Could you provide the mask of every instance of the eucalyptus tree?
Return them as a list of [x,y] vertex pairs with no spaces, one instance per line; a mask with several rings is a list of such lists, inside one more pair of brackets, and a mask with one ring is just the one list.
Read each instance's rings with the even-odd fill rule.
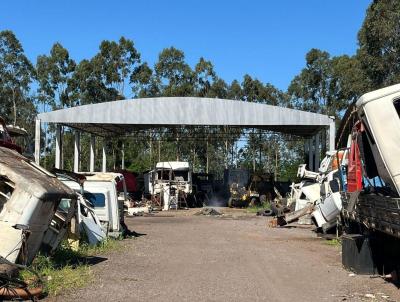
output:
[[193,96],[195,91],[195,76],[193,71],[189,65],[185,61],[185,57],[184,52],[173,47],[163,49],[159,55],[158,61],[155,65],[155,76],[159,79],[161,87],[161,95],[166,96]]
[[71,91],[68,87],[76,67],[75,60],[71,59],[68,50],[59,43],[55,43],[52,47],[49,55],[42,55],[38,56],[36,66],[37,78],[39,86],[38,87],[38,94],[39,100],[43,105],[45,111],[47,104],[54,108],[72,107],[76,104],[70,95]]
[[359,48],[357,54],[359,61],[369,80],[371,85],[371,90],[381,88],[385,86],[400,82],[400,2],[397,0],[374,0],[367,9],[366,16],[358,34]]
[[214,70],[213,64],[209,61],[205,60],[202,56],[196,65],[194,69],[195,73],[196,89],[196,94],[200,97],[208,97],[212,86],[216,80],[217,79],[216,74]]
[[124,96],[125,92],[125,86],[129,81],[136,68],[138,68],[140,63],[140,54],[136,49],[132,40],[121,37],[118,42],[105,40],[100,43],[99,52],[91,61],[96,75],[100,77],[102,82],[107,88],[116,90],[119,96]]
[[147,62],[144,62],[135,69],[132,73],[130,79],[131,87],[135,97],[141,98],[146,97],[158,97],[161,93],[160,81],[158,77],[156,77],[154,71],[149,67]]
[[27,117],[22,113],[25,112],[24,107],[31,107],[32,101],[28,94],[30,90],[30,85],[34,78],[34,69],[30,61],[25,55],[23,48],[21,44],[12,31],[8,30],[0,31],[0,93],[1,107],[0,112],[7,120],[9,116],[13,117],[9,119],[14,125],[23,120]]
[[118,99],[118,91],[114,88],[107,86],[103,80],[104,76],[102,74],[100,69],[95,66],[96,62],[92,60],[88,60],[84,59],[78,64],[76,68],[73,76],[70,82],[69,87],[73,94],[73,98],[77,104],[81,104],[81,105],[106,102]]
[[242,88],[240,84],[237,80],[233,80],[229,86],[228,91],[228,99],[240,100],[242,97]]

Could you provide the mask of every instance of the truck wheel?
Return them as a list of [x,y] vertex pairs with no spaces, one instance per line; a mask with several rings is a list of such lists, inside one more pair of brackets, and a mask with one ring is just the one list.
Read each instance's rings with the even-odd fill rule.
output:
[[259,216],[271,216],[273,215],[273,211],[269,209],[264,209],[257,212],[258,217]]
[[260,200],[258,198],[254,197],[252,197],[250,201],[250,204],[248,205],[252,206],[256,206],[260,204]]

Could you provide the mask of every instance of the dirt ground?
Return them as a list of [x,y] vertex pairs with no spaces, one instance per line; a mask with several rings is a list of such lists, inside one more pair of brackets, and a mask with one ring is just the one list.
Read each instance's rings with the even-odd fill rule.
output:
[[298,226],[287,228],[270,228],[266,226],[268,219],[264,217],[257,217],[253,214],[245,214],[243,210],[233,210],[221,209],[228,214],[221,216],[199,216],[193,215],[196,210],[164,212],[145,217],[127,217],[126,222],[130,229],[145,235],[123,241],[124,249],[104,256],[105,260],[93,266],[96,278],[94,284],[49,301],[225,301],[392,301],[400,301],[400,289],[380,278],[372,278],[368,276],[354,276],[341,267],[340,247],[330,245],[324,240],[316,237],[310,227]]

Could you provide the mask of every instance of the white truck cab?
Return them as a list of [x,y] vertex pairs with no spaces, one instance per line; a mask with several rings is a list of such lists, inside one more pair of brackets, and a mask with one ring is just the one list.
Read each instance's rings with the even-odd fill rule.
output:
[[[123,226],[122,224],[124,219],[123,212],[123,205],[126,199],[126,190],[124,184],[124,190],[121,197],[116,187],[118,182],[124,182],[123,174],[107,172],[107,173],[94,172],[86,173],[79,173],[85,175],[86,179],[83,186],[84,190],[83,195],[88,201],[92,203],[95,213],[98,217],[102,225],[103,229],[108,235],[118,237],[123,230]],[[80,192],[80,186],[75,181],[62,181],[77,192]]]

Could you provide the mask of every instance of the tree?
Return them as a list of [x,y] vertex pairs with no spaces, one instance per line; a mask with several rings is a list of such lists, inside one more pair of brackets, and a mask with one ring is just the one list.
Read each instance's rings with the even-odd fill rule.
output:
[[98,103],[116,100],[118,96],[118,91],[114,88],[106,86],[103,80],[101,70],[95,67],[96,62],[92,60],[82,60],[77,66],[73,76],[69,84],[69,88],[73,93],[73,98],[77,103],[82,105],[87,104]]
[[362,68],[366,73],[371,82],[371,88],[376,89],[396,83],[400,82],[400,2],[397,0],[374,0],[367,10],[366,16],[362,26],[358,34],[359,47],[357,55],[362,66]]
[[101,42],[99,49],[100,51],[92,60],[93,65],[96,75],[100,76],[105,86],[116,90],[120,96],[124,96],[125,84],[131,77],[140,62],[140,54],[136,49],[132,40],[121,37],[118,42],[105,40]]
[[330,110],[327,106],[333,94],[332,91],[331,79],[332,69],[331,71],[330,57],[329,53],[316,49],[311,49],[306,55],[306,68],[303,69],[300,74],[293,79],[288,89],[289,94],[293,96],[297,102],[297,107],[304,110],[321,113],[328,114]]
[[130,83],[132,84],[132,91],[134,92],[135,96],[140,98],[145,97],[157,97],[160,93],[160,82],[158,78],[154,74],[152,69],[148,65],[146,61],[138,67],[132,72],[130,79]]
[[242,89],[239,82],[237,80],[233,80],[229,87],[228,92],[228,97],[229,99],[240,100],[242,97]]
[[353,57],[345,56],[331,57],[327,52],[316,49],[311,49],[306,56],[306,67],[292,81],[288,89],[288,93],[292,98],[292,102],[294,102],[294,107],[304,110],[314,112],[340,117],[345,109],[365,91],[368,83],[358,58],[354,56]]
[[210,91],[211,87],[216,80],[217,78],[214,69],[213,65],[210,61],[206,61],[203,57],[201,57],[195,67],[196,86],[197,94],[200,97],[207,97]]
[[158,61],[155,65],[155,75],[159,80],[162,86],[161,95],[166,96],[194,96],[194,74],[190,66],[185,61],[184,52],[173,47],[171,47],[163,50],[159,55]]
[[[0,81],[1,103],[4,111],[8,108],[12,108],[12,112],[2,112],[2,114],[8,115],[11,113],[13,117],[12,122],[15,125],[19,119],[20,108],[29,104],[32,100],[27,96],[30,89],[30,84],[34,77],[34,69],[31,63],[25,55],[21,44],[12,31],[6,30],[0,32]],[[23,120],[24,116],[21,116],[21,120]]]
[[49,56],[44,55],[38,56],[36,67],[38,84],[39,82],[38,93],[39,100],[45,108],[46,104],[47,104],[57,108],[68,107],[72,107],[76,104],[70,94],[72,92],[68,88],[68,84],[72,77],[76,67],[76,64],[74,60],[70,58],[68,50],[63,47],[60,43],[55,43],[51,48]]

